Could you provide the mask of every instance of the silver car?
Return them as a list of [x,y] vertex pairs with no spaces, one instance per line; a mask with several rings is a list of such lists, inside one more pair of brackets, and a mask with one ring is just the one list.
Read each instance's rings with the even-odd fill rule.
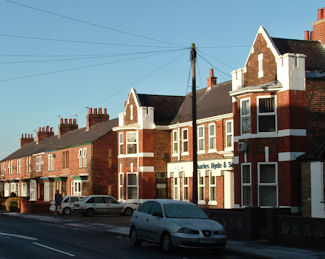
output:
[[105,214],[118,213],[122,215],[131,216],[133,212],[137,207],[137,205],[129,203],[117,201],[114,197],[107,195],[88,195],[83,200],[74,203],[74,211],[79,212],[85,216],[93,216],[96,214]]
[[131,219],[129,236],[132,246],[139,246],[143,240],[160,244],[162,251],[167,252],[174,246],[181,247],[204,248],[223,248],[228,240],[223,226],[219,223],[211,219],[196,205],[192,203],[184,201],[166,200],[151,200],[144,203],[134,212]]
[[[85,197],[83,196],[66,196],[62,198],[61,208],[62,214],[66,215],[70,215],[73,212],[74,208],[74,203],[83,199]],[[55,201],[51,201],[50,210],[51,212],[55,212]]]

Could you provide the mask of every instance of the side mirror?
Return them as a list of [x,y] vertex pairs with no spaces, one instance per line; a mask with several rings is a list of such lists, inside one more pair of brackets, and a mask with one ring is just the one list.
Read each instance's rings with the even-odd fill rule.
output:
[[156,217],[162,217],[162,214],[158,212],[154,212],[152,215]]

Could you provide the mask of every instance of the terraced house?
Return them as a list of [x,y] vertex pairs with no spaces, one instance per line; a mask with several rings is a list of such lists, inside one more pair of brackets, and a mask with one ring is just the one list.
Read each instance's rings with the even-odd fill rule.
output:
[[54,199],[55,190],[59,190],[62,194],[67,195],[110,194],[116,196],[117,192],[116,184],[117,174],[117,165],[115,157],[117,156],[116,145],[116,133],[112,131],[112,128],[117,125],[117,119],[110,120],[106,109],[98,108],[90,108],[87,117],[87,126],[83,128],[79,129],[75,119],[61,119],[58,129],[58,135],[54,135],[53,128],[45,127],[38,129],[35,142],[32,134],[23,134],[21,138],[21,147],[16,151],[1,161],[1,168],[0,189],[4,197],[8,197],[14,192],[17,196],[29,198],[30,201],[49,201]]

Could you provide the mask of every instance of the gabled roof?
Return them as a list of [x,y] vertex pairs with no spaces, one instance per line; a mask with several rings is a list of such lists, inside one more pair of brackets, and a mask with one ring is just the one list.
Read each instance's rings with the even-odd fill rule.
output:
[[282,55],[286,53],[302,54],[306,55],[305,63],[306,71],[321,71],[321,72],[325,71],[325,48],[320,41],[300,40],[289,39],[277,38],[272,38],[273,42],[280,53]]
[[167,125],[170,123],[177,113],[180,107],[183,102],[185,97],[183,96],[177,96],[157,95],[141,94],[137,94],[140,104],[140,106],[150,107],[154,107],[154,121],[156,125]]
[[66,133],[59,138],[57,135],[46,138],[39,142],[37,145],[36,142],[29,143],[25,145],[2,160],[3,161],[28,156],[39,153],[52,151],[66,148],[79,145],[88,143],[92,143],[112,130],[112,128],[118,125],[118,119],[112,119],[96,124],[89,129],[89,131],[86,130],[86,127],[74,130]]
[[[232,84],[231,80],[226,82],[211,86],[211,89],[205,88],[197,91],[197,119],[201,119],[216,116],[225,114],[232,113],[232,99],[229,93],[232,89]],[[184,101],[177,114],[170,124],[180,123],[187,122],[192,120],[192,93],[186,94],[186,96]]]

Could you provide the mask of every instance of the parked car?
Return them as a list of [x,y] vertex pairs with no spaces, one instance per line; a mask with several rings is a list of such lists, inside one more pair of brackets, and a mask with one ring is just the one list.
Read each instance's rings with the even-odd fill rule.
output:
[[[74,204],[77,200],[78,201],[82,200],[85,196],[66,196],[64,197],[63,197],[61,205],[62,209],[62,214],[66,215],[70,215],[74,209]],[[50,211],[55,212],[55,201],[51,201]]]
[[74,210],[75,210],[81,213],[85,216],[94,216],[95,214],[110,213],[108,214],[114,213],[118,213],[122,215],[124,215],[131,216],[133,212],[137,207],[137,206],[138,205],[129,203],[117,201],[114,197],[107,195],[91,195],[87,196],[82,200],[78,202],[74,203]]
[[216,221],[209,218],[206,213],[195,204],[191,202],[162,199],[145,201],[133,214],[131,219],[129,236],[132,246],[139,246],[143,240],[160,244],[162,251],[167,252],[171,250],[173,246],[181,247],[202,248],[223,248],[227,242],[227,238],[224,227]]

